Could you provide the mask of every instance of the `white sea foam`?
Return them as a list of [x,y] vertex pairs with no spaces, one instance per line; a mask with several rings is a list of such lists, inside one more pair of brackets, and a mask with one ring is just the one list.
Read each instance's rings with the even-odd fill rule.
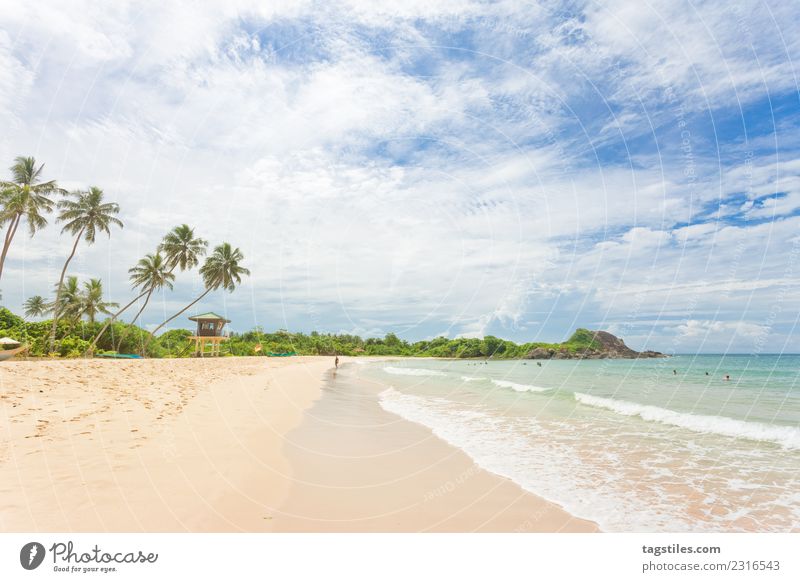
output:
[[399,392],[392,387],[380,393],[379,401],[382,408],[405,419],[428,427],[438,437],[465,452],[483,469],[512,480],[524,489],[559,504],[573,515],[596,521],[605,531],[701,531],[701,527],[688,521],[681,511],[674,511],[674,503],[668,500],[662,505],[654,504],[651,499],[641,500],[631,496],[624,474],[615,470],[614,454],[600,449],[593,456],[601,461],[606,470],[600,481],[597,473],[588,469],[572,447],[554,441],[548,431],[534,419],[497,417],[479,408],[463,409],[456,403],[440,398],[428,398]]
[[724,417],[683,413],[654,406],[594,396],[576,392],[574,396],[577,401],[583,404],[612,411],[625,416],[637,416],[645,420],[675,426],[696,432],[714,434],[729,437],[777,443],[787,449],[800,449],[800,429],[787,426],[767,425],[762,423],[745,421]]
[[523,384],[502,380],[492,379],[492,383],[499,387],[510,388],[516,391],[521,392],[544,392],[550,389],[533,385]]
[[404,368],[389,366],[387,366],[382,369],[387,373],[395,375],[418,376],[445,376],[443,372],[437,370],[413,368]]
[[477,377],[465,376],[461,376],[462,381],[468,382],[479,381],[483,379],[484,378]]

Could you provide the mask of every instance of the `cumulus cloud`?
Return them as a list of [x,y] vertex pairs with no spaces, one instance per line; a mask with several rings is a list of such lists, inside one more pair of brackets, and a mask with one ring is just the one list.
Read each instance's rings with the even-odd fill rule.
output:
[[680,335],[690,338],[697,337],[704,337],[710,334],[724,334],[729,335],[733,334],[748,337],[756,337],[764,333],[768,328],[763,325],[746,322],[732,322],[689,320],[684,323],[677,326],[677,330]]

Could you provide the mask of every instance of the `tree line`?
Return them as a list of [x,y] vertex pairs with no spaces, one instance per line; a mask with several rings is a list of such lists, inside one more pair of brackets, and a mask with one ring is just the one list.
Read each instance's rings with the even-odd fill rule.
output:
[[[91,246],[99,233],[111,237],[113,229],[123,228],[119,204],[105,200],[105,194],[99,186],[68,192],[53,180],[43,181],[44,166],[31,157],[17,157],[11,167],[11,180],[0,182],[0,227],[6,231],[0,259],[0,282],[20,226],[25,223],[31,238],[48,225],[48,216],[54,211],[62,233],[70,236],[71,246],[50,299],[38,294],[24,301],[24,319],[0,307],[0,336],[10,336],[29,343],[31,355],[75,357],[110,351],[155,356],[188,356],[191,345],[185,339],[192,333],[187,329],[174,329],[156,336],[158,332],[213,291],[222,289],[232,292],[250,272],[242,266],[243,253],[226,242],[219,244],[207,255],[209,243],[186,224],[175,226],[151,251],[128,270],[133,297],[123,306],[104,300],[102,280],[94,278],[82,282],[68,272],[71,262],[79,251],[81,242]],[[223,348],[224,355],[263,355],[292,352],[304,355],[377,355],[509,359],[526,357],[531,350],[540,347],[574,351],[591,347],[593,340],[590,331],[580,329],[566,342],[558,344],[536,342],[519,344],[492,336],[481,338],[438,338],[410,343],[391,333],[382,338],[364,338],[349,334],[266,332],[258,328],[246,333],[233,335]],[[198,268],[204,284],[202,293],[150,332],[136,325],[156,292],[172,290],[177,275]],[[127,323],[120,320],[137,303],[138,308]],[[32,321],[49,315],[51,320]]]
[[[0,227],[6,231],[0,258],[0,279],[20,226],[25,223],[31,238],[48,225],[48,215],[56,211],[55,221],[62,225],[61,233],[72,237],[70,251],[64,262],[51,299],[38,294],[24,301],[24,313],[27,318],[50,316],[49,331],[44,342],[41,326],[24,325],[25,336],[36,341],[40,355],[75,355],[75,350],[91,355],[97,348],[121,350],[131,333],[136,332],[138,353],[153,355],[150,346],[161,329],[212,292],[221,288],[231,293],[251,271],[241,265],[244,257],[241,251],[226,242],[219,244],[207,256],[208,242],[196,235],[193,228],[185,224],[177,226],[164,236],[153,252],[146,255],[128,270],[134,297],[120,309],[117,303],[104,301],[102,282],[99,278],[91,278],[81,284],[76,277],[68,275],[69,265],[78,252],[81,241],[90,246],[95,243],[97,235],[104,233],[110,238],[113,230],[125,227],[118,217],[121,207],[115,202],[108,202],[102,189],[93,185],[85,190],[68,191],[58,186],[56,180],[43,181],[44,164],[37,164],[34,157],[16,157],[10,169],[12,179],[0,182]],[[150,332],[145,333],[134,325],[148,305],[153,293],[163,290],[172,290],[177,272],[189,271],[198,267],[205,288],[201,294]],[[120,317],[140,300],[141,306],[128,325],[116,326]],[[5,329],[16,329],[19,323],[8,312]],[[96,323],[97,314],[109,316],[101,326]],[[106,334],[110,329],[113,337],[110,347]],[[86,338],[87,330],[92,330],[92,338]]]
[[[537,342],[517,343],[492,336],[480,338],[456,338],[438,337],[428,340],[409,342],[390,332],[381,338],[363,338],[357,335],[344,333],[336,334],[315,332],[295,334],[284,329],[269,333],[258,327],[249,332],[231,334],[229,341],[223,342],[222,356],[267,356],[271,354],[292,353],[303,355],[389,356],[500,359],[516,359],[528,357],[531,351],[540,347],[576,351],[592,346],[582,338],[575,338],[583,330],[579,330],[567,342],[556,344]],[[63,357],[80,357],[88,354],[94,340],[101,331],[105,332],[96,344],[98,353],[104,351],[131,352],[141,348],[150,337],[151,333],[133,324],[116,321],[94,322],[85,319],[77,323],[61,319],[58,324],[60,341],[57,354]],[[46,340],[49,333],[50,321],[30,321],[16,315],[0,307],[0,336],[9,335],[30,343],[32,356],[47,355]],[[191,357],[193,345],[185,339],[194,333],[186,329],[172,329],[156,337],[147,349],[147,355],[153,357]]]

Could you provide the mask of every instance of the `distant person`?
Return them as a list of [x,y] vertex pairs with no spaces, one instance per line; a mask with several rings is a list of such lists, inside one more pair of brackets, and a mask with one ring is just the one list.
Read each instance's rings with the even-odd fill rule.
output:
[[677,372],[674,368],[673,373],[673,375],[677,375]]
[[339,359],[337,355],[335,358],[335,368],[338,369],[339,361]]
[[705,375],[708,376],[709,376],[709,372],[705,372]]
[[540,367],[542,366],[541,362],[537,362],[537,366]]
[[726,374],[724,378],[726,381],[730,381],[730,375]]

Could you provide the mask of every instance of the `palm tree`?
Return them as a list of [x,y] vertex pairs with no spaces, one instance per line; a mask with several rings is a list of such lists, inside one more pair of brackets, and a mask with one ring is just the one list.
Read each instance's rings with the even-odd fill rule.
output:
[[176,227],[165,236],[158,248],[158,251],[163,253],[171,273],[177,266],[183,271],[193,268],[199,264],[200,257],[205,255],[208,244],[204,239],[194,236],[194,229],[185,224]]
[[88,244],[93,244],[98,231],[111,235],[110,226],[115,225],[123,228],[123,223],[115,216],[120,211],[117,203],[103,203],[104,194],[101,188],[91,187],[87,192],[74,192],[69,195],[75,200],[62,200],[58,205],[60,211],[58,220],[66,223],[61,232],[67,231],[76,237],[70,254],[65,262],[61,272],[55,303],[56,307],[53,318],[49,348],[53,351],[55,344],[56,327],[59,316],[59,296],[67,269],[70,262],[75,255],[78,244],[83,237]]
[[80,316],[87,315],[90,324],[94,324],[97,313],[111,314],[110,308],[115,308],[119,306],[118,303],[103,301],[103,294],[102,283],[100,279],[93,278],[83,284],[84,291],[80,298]]
[[30,298],[23,304],[25,317],[40,317],[50,312],[50,306],[42,296],[36,295]]
[[241,275],[249,275],[250,271],[238,264],[245,258],[239,248],[233,249],[229,243],[223,243],[214,249],[213,253],[208,257],[200,270],[203,280],[205,289],[203,293],[181,310],[160,324],[156,329],[152,331],[144,347],[145,351],[157,332],[168,323],[179,316],[201,300],[210,292],[222,288],[232,293],[236,286],[241,283]]
[[[145,300],[142,306],[131,321],[129,326],[133,326],[145,309],[154,291],[159,290],[164,287],[172,290],[175,277],[171,270],[166,269],[166,262],[160,253],[156,253],[155,255],[149,254],[144,258],[139,261],[135,267],[129,269],[130,277],[134,288],[139,287],[146,290]],[[117,352],[120,349],[123,341],[130,329],[128,326],[121,335],[117,345]]]
[[66,191],[58,187],[55,181],[41,182],[44,163],[37,166],[35,158],[18,156],[10,169],[13,177],[12,181],[7,181],[0,182],[0,226],[8,224],[2,249],[0,253],[0,278],[1,278],[5,260],[9,249],[22,219],[26,218],[28,224],[30,236],[34,235],[37,230],[42,228],[48,223],[42,214],[52,212],[55,203],[48,196],[59,193],[65,194]]
[[71,327],[75,325],[81,317],[83,313],[83,300],[77,276],[71,276],[66,278],[66,282],[62,282],[56,290],[57,299],[50,306],[51,310],[70,322]]
[[[164,253],[165,262],[169,269],[170,275],[178,266],[182,271],[190,269],[199,264],[199,258],[205,254],[208,242],[203,239],[194,236],[194,229],[185,224],[176,227],[166,235],[157,249],[157,253]],[[146,295],[149,301],[150,291],[144,286],[141,293],[129,303],[114,314],[93,340],[90,350],[94,347],[110,325],[125,311],[137,301]]]

